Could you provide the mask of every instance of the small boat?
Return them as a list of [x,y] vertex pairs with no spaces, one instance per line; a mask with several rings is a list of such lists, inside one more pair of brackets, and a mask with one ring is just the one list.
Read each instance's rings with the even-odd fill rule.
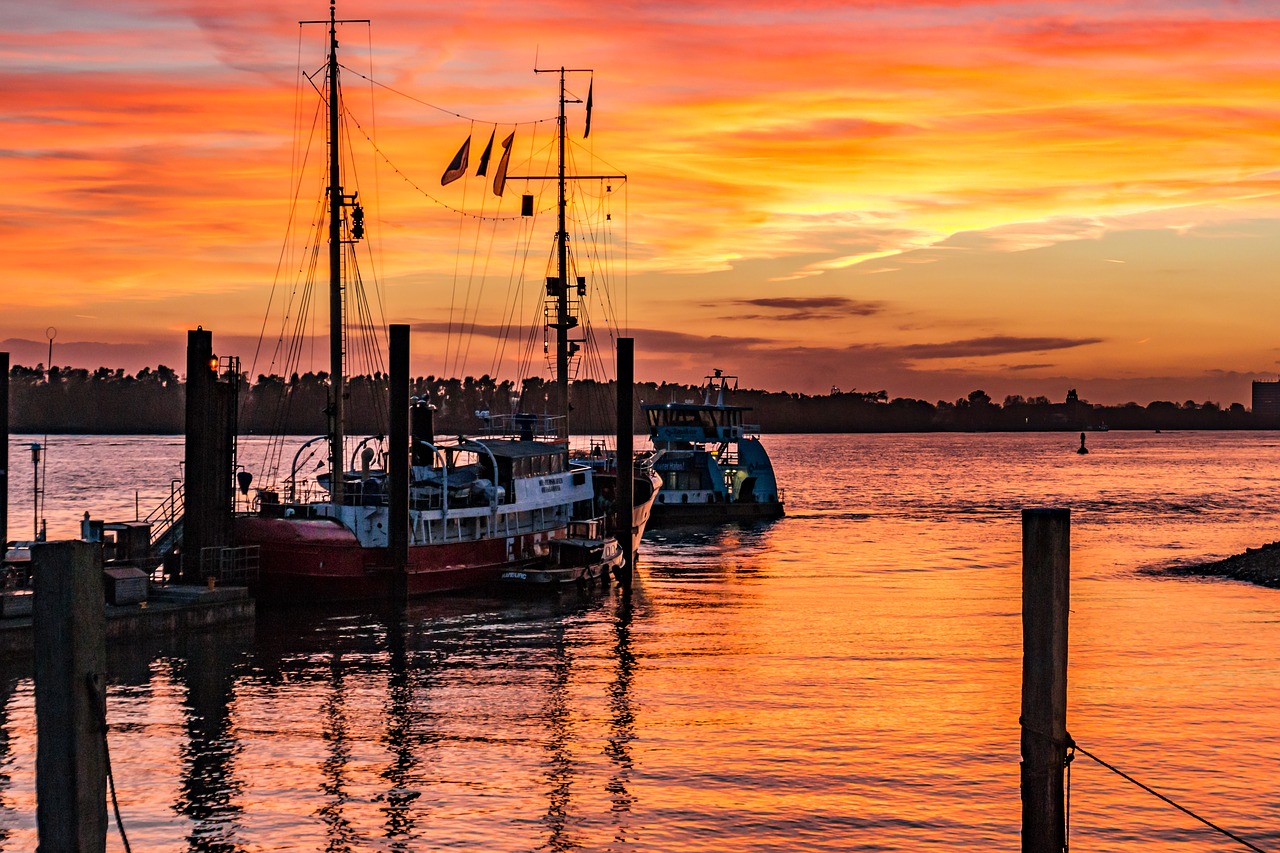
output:
[[608,584],[612,572],[624,564],[625,554],[616,537],[607,534],[604,518],[570,522],[566,537],[552,541],[549,561],[542,565],[503,572],[501,579],[504,585],[528,588],[559,588],[571,585],[585,587],[595,583]]
[[654,453],[652,466],[663,482],[652,509],[650,527],[715,524],[727,522],[778,519],[785,515],[783,490],[779,487],[768,455],[760,441],[758,426],[745,423],[744,416],[750,407],[730,406],[725,402],[730,380],[737,380],[717,369],[707,379],[703,403],[646,404],[642,407],[648,421]]

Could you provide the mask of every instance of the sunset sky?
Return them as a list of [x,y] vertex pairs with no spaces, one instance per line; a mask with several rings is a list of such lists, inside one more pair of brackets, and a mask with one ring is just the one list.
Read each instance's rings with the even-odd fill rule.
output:
[[[629,282],[619,310],[636,342],[639,380],[695,381],[714,366],[739,375],[744,386],[818,394],[835,387],[949,401],[980,387],[998,401],[1010,393],[1062,399],[1069,387],[1095,403],[1166,399],[1249,403],[1249,379],[1277,376],[1280,354],[1280,3],[1175,0],[1042,2],[825,2],[419,2],[341,2],[338,17],[371,19],[341,31],[351,112],[381,150],[360,174],[388,322],[413,322],[416,372],[446,373],[443,336],[456,288],[459,244],[477,242],[447,207],[507,217],[519,212],[519,187],[498,202],[475,177],[441,188],[439,174],[468,133],[477,138],[471,166],[493,127],[545,140],[555,111],[556,81],[533,66],[593,68],[568,80],[579,99],[593,78],[592,135],[581,140],[581,104],[569,115],[580,149],[629,177],[615,196]],[[327,4],[267,0],[50,0],[9,5],[0,42],[0,106],[6,272],[0,279],[0,344],[24,365],[47,359],[46,329],[56,328],[54,363],[93,367],[182,366],[186,328],[212,328],[219,351],[238,351],[249,370],[275,278],[293,195],[299,64],[311,72],[323,62],[323,31],[297,22],[327,17]],[[480,325],[502,323],[501,290],[471,316]],[[465,361],[466,373],[489,372],[488,355]]]

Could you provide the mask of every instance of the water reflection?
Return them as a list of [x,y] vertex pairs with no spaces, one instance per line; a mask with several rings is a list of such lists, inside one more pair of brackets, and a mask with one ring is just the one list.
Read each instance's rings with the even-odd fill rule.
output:
[[636,799],[629,789],[633,764],[631,744],[636,738],[634,713],[632,706],[632,683],[637,660],[632,649],[631,625],[633,617],[631,596],[625,596],[617,602],[613,627],[614,641],[612,651],[616,662],[614,677],[608,688],[609,723],[610,727],[605,753],[613,765],[606,787],[611,797],[611,810],[614,826],[614,840],[621,844],[629,842],[629,816]]
[[548,805],[544,822],[548,831],[547,847],[557,853],[579,847],[570,833],[570,814],[572,786],[575,774],[572,751],[573,735],[569,709],[569,687],[571,676],[572,656],[565,643],[563,623],[558,623],[553,629],[553,641],[551,651],[551,678],[547,685],[547,694],[541,715],[548,730],[545,746],[547,767],[545,776],[548,787]]
[[328,692],[323,708],[323,737],[327,744],[327,754],[321,766],[321,790],[326,801],[317,812],[326,827],[326,853],[351,853],[359,836],[344,813],[349,800],[347,770],[351,759],[346,708],[346,683],[343,653],[336,649],[330,658]]
[[387,697],[384,709],[386,724],[382,740],[390,753],[390,762],[380,775],[390,788],[381,796],[385,818],[384,835],[389,840],[393,851],[407,851],[415,837],[415,822],[413,818],[413,805],[421,793],[410,786],[419,762],[415,748],[421,744],[416,724],[419,715],[414,706],[414,692],[411,678],[412,658],[407,649],[408,625],[403,611],[396,609],[387,621],[386,628],[389,674],[387,685]]
[[17,675],[6,672],[0,672],[0,817],[0,851],[5,850],[11,834],[9,826],[13,817],[13,810],[7,798],[7,794],[12,782],[9,771],[11,756],[9,717],[9,703],[20,679]]
[[174,678],[185,687],[186,699],[184,703],[186,742],[181,752],[183,771],[173,810],[191,820],[187,843],[190,853],[239,853],[245,848],[239,839],[242,808],[238,801],[244,782],[238,777],[236,762],[241,746],[234,729],[233,714],[236,683],[245,645],[240,632],[220,631],[190,636],[184,643],[181,652],[173,661]]

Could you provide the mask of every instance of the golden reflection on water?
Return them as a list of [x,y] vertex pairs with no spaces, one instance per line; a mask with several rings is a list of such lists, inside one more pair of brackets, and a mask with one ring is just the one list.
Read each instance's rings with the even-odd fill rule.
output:
[[[769,526],[654,535],[644,550],[635,598],[627,604],[614,592],[541,601],[443,596],[402,611],[264,614],[253,628],[112,650],[111,753],[133,848],[140,851],[378,850],[625,851],[1019,849],[1018,714],[1020,668],[1020,508],[1061,504],[1074,509],[1069,730],[1087,748],[1262,847],[1280,848],[1280,800],[1278,796],[1280,592],[1231,583],[1179,580],[1144,571],[1172,562],[1225,555],[1273,540],[1280,453],[1271,434],[1108,434],[1091,437],[1089,457],[1077,457],[1069,435],[779,436],[768,441],[789,496],[789,517]],[[1230,849],[1199,825],[1080,756],[1072,771],[1072,845],[1091,850]],[[0,666],[0,851],[34,850],[32,683],[24,661]],[[122,458],[134,443],[157,457],[156,439],[112,439]]]

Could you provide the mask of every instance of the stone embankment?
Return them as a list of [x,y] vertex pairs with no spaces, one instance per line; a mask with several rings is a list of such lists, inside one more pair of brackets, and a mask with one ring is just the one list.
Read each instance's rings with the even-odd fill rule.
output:
[[1213,562],[1174,567],[1168,570],[1172,574],[1183,576],[1201,576],[1224,577],[1274,588],[1280,588],[1280,541],[1254,549],[1248,549],[1244,553]]

